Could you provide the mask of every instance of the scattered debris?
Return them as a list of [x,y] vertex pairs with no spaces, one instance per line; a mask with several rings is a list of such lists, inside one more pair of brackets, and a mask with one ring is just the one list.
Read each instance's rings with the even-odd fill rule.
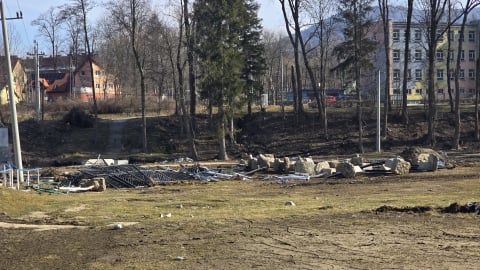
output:
[[113,228],[116,230],[119,230],[123,228],[123,225],[119,223],[115,224]]
[[288,201],[284,203],[286,204],[284,205],[289,206],[296,206],[296,204],[292,201]]
[[415,147],[411,147],[404,150],[401,155],[405,160],[411,163],[411,167],[413,170],[424,171],[434,171],[440,168],[454,168],[455,166],[454,162],[450,161],[446,153],[444,152],[438,152],[432,149],[427,148]]
[[[65,174],[55,180],[61,180],[61,183],[51,182],[34,185],[31,188],[39,192],[59,193],[63,194],[71,192],[94,191],[104,191],[108,188],[134,188],[149,187],[161,184],[175,183],[181,181],[197,180],[202,181],[242,180],[250,179],[249,175],[262,171],[268,173],[271,169],[276,173],[286,175],[269,175],[263,180],[273,180],[278,184],[285,184],[291,181],[308,181],[315,178],[331,178],[335,177],[354,178],[359,174],[393,174],[402,175],[407,174],[411,171],[433,171],[439,168],[452,168],[452,162],[447,159],[446,153],[438,153],[431,149],[421,148],[408,148],[397,157],[369,162],[363,157],[357,154],[351,158],[343,160],[325,160],[316,162],[310,157],[279,158],[271,154],[261,154],[256,157],[249,155],[235,168],[219,168],[213,169],[197,164],[190,166],[181,163],[178,171],[168,168],[163,168],[151,170],[132,164],[113,165],[118,161],[107,159],[101,159],[100,155],[96,160],[90,160],[85,164],[96,164],[92,166],[82,167],[76,174]],[[175,160],[181,162],[190,162],[193,160],[186,158]],[[37,183],[41,177],[37,175]]]
[[309,157],[305,158],[299,157],[294,166],[295,170],[295,173],[302,174],[314,175],[315,173],[315,164],[312,158]]
[[290,174],[283,176],[268,176],[264,178],[264,180],[275,179],[279,180],[282,182],[287,182],[290,180],[297,180],[308,181],[310,180],[310,176],[307,174],[302,174],[298,173],[300,174]]
[[388,206],[384,205],[374,210],[376,213],[383,212],[403,212],[418,213],[422,213],[433,210],[432,209],[432,207],[428,206],[419,206],[407,207],[403,207],[399,208],[399,207]]
[[246,160],[242,160],[242,164],[246,164],[246,168],[252,170],[248,174],[262,170],[267,172],[271,169],[278,174],[287,174],[282,176],[271,176],[263,178],[265,179],[275,179],[276,183],[281,184],[288,183],[289,180],[304,180],[308,181],[312,178],[330,178],[335,177],[354,178],[359,174],[382,174],[386,175],[390,174],[403,175],[410,173],[412,171],[433,171],[443,168],[454,168],[454,162],[448,159],[446,152],[437,152],[431,149],[426,148],[412,147],[405,150],[397,157],[386,159],[382,159],[371,162],[367,162],[365,158],[357,154],[351,158],[343,160],[326,160],[315,162],[311,157],[281,158],[276,158],[271,154],[261,154],[256,157],[248,155]]
[[[440,207],[435,209],[441,213],[474,213],[480,216],[480,202],[469,202],[463,205],[461,205],[455,202],[446,207]],[[429,206],[423,206],[403,207],[399,207],[387,206],[385,205],[380,207],[373,210],[375,213],[392,212],[422,213],[434,210]]]
[[480,202],[469,202],[464,205],[460,205],[456,202],[451,204],[448,207],[441,209],[442,214],[443,213],[475,213],[480,216]]

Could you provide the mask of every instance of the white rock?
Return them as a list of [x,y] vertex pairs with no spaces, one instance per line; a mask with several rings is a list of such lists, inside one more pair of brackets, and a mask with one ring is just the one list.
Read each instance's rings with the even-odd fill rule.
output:
[[284,205],[289,206],[295,206],[295,203],[292,201],[288,201],[284,203],[286,204]]

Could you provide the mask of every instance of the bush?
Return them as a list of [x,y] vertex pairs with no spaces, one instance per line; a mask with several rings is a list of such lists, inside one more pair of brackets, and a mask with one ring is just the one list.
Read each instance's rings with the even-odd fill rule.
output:
[[82,109],[78,107],[73,107],[65,116],[64,114],[63,120],[65,123],[69,123],[71,125],[83,128],[89,128],[93,127],[94,121],[94,117],[90,114],[87,113]]

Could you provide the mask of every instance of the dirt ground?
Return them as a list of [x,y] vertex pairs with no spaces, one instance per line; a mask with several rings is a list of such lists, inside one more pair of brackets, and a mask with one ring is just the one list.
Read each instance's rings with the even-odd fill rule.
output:
[[[151,219],[115,230],[112,225],[102,226],[86,223],[79,224],[75,216],[66,220],[62,213],[56,213],[63,218],[33,214],[23,219],[13,219],[4,214],[0,216],[0,238],[1,250],[0,269],[478,269],[478,252],[480,235],[479,216],[473,213],[449,214],[440,212],[440,208],[448,206],[462,192],[472,199],[480,198],[479,163],[468,160],[461,162],[469,166],[430,173],[417,173],[406,176],[365,176],[354,180],[340,179],[317,180],[306,183],[297,181],[295,186],[287,187],[259,180],[249,181],[232,181],[227,185],[238,185],[244,188],[238,194],[248,190],[262,208],[261,202],[267,199],[266,192],[278,193],[287,198],[295,195],[315,196],[311,211],[280,217],[255,218],[240,214],[234,217],[211,219],[207,218]],[[181,185],[127,191],[132,195],[137,195],[153,207],[160,201],[172,200],[172,192],[184,192]],[[374,200],[389,192],[396,196],[372,203],[370,208],[351,210],[343,205],[354,205],[370,198]],[[381,207],[387,205],[408,206],[411,194],[425,194],[426,205],[415,207]],[[209,189],[219,193],[211,199],[229,206],[221,190],[212,185]],[[448,201],[434,201],[437,196],[447,196]],[[192,194],[201,190],[201,186],[187,190]],[[115,191],[120,199],[125,191]],[[9,227],[4,224],[17,224],[16,228]]]
[[[272,198],[305,197],[305,202],[296,201],[298,209],[305,207],[310,210],[286,215],[281,214],[286,206],[280,205],[274,212],[252,217],[247,210],[217,218],[186,217],[169,219],[149,218],[137,223],[122,222],[124,228],[116,230],[112,225],[99,225],[91,221],[82,221],[81,212],[26,213],[26,217],[14,218],[7,213],[0,213],[0,269],[479,269],[478,252],[480,235],[479,216],[473,213],[449,214],[438,210],[454,202],[480,201],[480,162],[476,159],[458,158],[458,168],[431,173],[411,174],[405,176],[365,176],[354,180],[340,179],[318,180],[287,187],[258,179],[250,182],[232,181],[227,185],[240,188],[235,194],[226,194],[215,186],[184,189],[182,185],[129,190],[129,196],[139,196],[149,209],[165,202],[178,203],[171,192],[181,192],[183,197],[193,196],[200,192],[208,192],[218,207],[229,209],[229,197],[252,196],[252,207],[261,212],[264,203]],[[163,153],[161,157],[153,155],[139,157],[138,120],[122,120],[118,126],[102,119],[100,126],[101,142],[93,146],[92,130],[81,129],[56,121],[45,121],[42,125],[31,122],[20,123],[27,167],[78,164],[86,158],[96,158],[99,153],[106,158],[126,158],[132,161],[158,161],[188,156],[185,140],[181,138],[178,127],[179,119],[150,118],[149,123],[149,143],[152,153]],[[335,156],[350,155],[357,152],[355,115],[339,113],[330,123],[329,139],[323,137],[318,121],[314,116],[307,117],[294,124],[292,115],[286,122],[279,113],[242,118],[238,122],[237,144],[230,147],[230,156],[238,157],[243,153],[273,153],[280,156],[330,155]],[[390,155],[407,146],[422,145],[426,128],[421,110],[408,127],[395,122],[395,116],[389,128],[389,139],[382,146]],[[201,132],[197,133],[197,145],[203,161],[215,158],[215,140],[209,135],[208,118],[198,118]],[[475,153],[479,144],[473,141],[471,115],[467,115],[462,134],[463,150],[454,154]],[[438,149],[449,149],[449,139],[452,129],[451,116],[440,117],[438,125]],[[373,151],[375,145],[374,116],[366,120],[365,151]],[[121,199],[126,191],[107,191]],[[102,205],[98,204],[98,212],[102,213]],[[189,211],[195,212],[197,208],[190,206]],[[203,202],[190,202],[194,206]],[[385,194],[393,194],[389,199]]]

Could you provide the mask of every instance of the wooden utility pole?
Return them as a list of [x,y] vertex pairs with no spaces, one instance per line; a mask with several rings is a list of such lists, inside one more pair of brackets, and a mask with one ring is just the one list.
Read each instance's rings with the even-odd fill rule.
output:
[[38,50],[38,44],[35,40],[34,43],[34,53],[28,53],[26,54],[34,56],[35,68],[35,99],[36,119],[35,117],[36,122],[39,122],[40,118],[41,98],[40,92],[39,73],[39,57],[40,55],[44,55],[44,53],[39,53]]

